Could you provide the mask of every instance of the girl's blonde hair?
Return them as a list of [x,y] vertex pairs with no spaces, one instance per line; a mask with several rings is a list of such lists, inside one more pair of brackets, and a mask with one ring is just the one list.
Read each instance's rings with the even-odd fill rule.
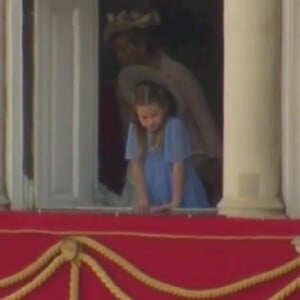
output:
[[[177,114],[177,109],[176,102],[174,98],[170,92],[162,86],[158,84],[151,81],[141,81],[136,85],[133,102],[133,120],[137,127],[137,135],[138,147],[140,155],[143,156],[148,147],[147,131],[145,129],[141,124],[136,113],[136,107],[138,106],[156,104],[160,106],[165,112],[164,119],[164,124],[166,119]],[[154,133],[154,135],[151,144],[156,149],[161,148],[163,144],[164,126]]]

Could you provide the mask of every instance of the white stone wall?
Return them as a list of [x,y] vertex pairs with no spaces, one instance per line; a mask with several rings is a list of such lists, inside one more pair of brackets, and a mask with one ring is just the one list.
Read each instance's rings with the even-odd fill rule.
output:
[[6,204],[5,190],[4,183],[5,181],[4,168],[5,154],[4,156],[5,134],[5,114],[4,116],[5,108],[5,56],[4,58],[5,52],[5,0],[0,0],[0,206]]
[[290,217],[300,217],[300,128],[300,56],[300,0],[283,0],[283,32],[282,79],[282,151],[282,191],[284,200],[287,207],[287,212]]

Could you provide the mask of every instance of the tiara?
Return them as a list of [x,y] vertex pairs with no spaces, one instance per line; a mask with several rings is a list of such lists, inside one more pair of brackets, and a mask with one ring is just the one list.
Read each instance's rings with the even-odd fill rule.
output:
[[136,11],[132,11],[128,12],[126,11],[122,11],[115,15],[112,13],[107,14],[107,23],[104,29],[103,35],[105,40],[109,39],[114,33],[121,32],[136,28],[143,29],[153,27],[159,25],[161,20],[159,15],[157,11],[151,10],[150,12],[144,13]]

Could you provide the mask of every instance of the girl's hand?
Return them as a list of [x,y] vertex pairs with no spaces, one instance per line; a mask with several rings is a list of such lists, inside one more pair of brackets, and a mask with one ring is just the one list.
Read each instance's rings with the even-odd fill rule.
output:
[[149,210],[150,213],[155,213],[153,214],[158,213],[162,213],[163,211],[163,209],[161,205],[157,205],[155,206],[151,206]]
[[166,204],[154,206],[150,207],[150,213],[168,213],[172,212],[172,210],[178,207],[179,207],[178,201],[172,201]]
[[150,213],[169,213],[171,212],[173,208],[171,204],[172,203],[168,203],[168,204],[159,205],[150,207]]
[[138,198],[137,204],[137,208],[138,212],[143,213],[141,214],[146,213],[149,211],[149,202],[146,198],[140,197],[142,198]]

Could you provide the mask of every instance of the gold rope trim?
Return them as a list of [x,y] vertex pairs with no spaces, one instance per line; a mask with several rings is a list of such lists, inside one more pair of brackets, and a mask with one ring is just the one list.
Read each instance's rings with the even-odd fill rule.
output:
[[79,300],[79,276],[80,266],[79,262],[71,262],[71,267],[70,286],[70,299],[73,300]]
[[61,244],[61,242],[58,243],[52,246],[41,256],[33,263],[29,266],[20,271],[15,274],[2,279],[0,279],[0,288],[3,288],[17,283],[18,282],[26,279],[34,274],[50,261],[53,257],[59,253],[59,249]]
[[215,235],[208,235],[174,234],[169,234],[147,233],[143,232],[121,231],[60,231],[28,229],[8,230],[10,229],[0,229],[0,234],[44,234],[58,236],[86,235],[91,236],[113,236],[136,237],[151,238],[174,239],[180,239],[203,240],[260,240],[290,240],[295,238],[295,235],[287,236],[273,235],[275,236],[269,235],[256,236],[248,235],[235,235],[231,236]]
[[[59,267],[66,262],[70,262],[70,282],[69,286],[70,296],[70,300],[79,300],[80,265],[83,263],[90,267],[97,277],[116,299],[123,300],[131,299],[112,279],[98,262],[89,255],[84,253],[80,246],[91,248],[123,269],[130,275],[141,283],[159,292],[177,296],[183,299],[214,299],[234,294],[260,284],[265,283],[291,272],[300,267],[300,256],[280,266],[273,269],[220,287],[208,289],[190,289],[173,285],[159,280],[146,274],[124,258],[112,250],[101,243],[90,238],[82,236],[74,236],[52,246],[35,262],[26,268],[16,274],[0,280],[0,287],[4,287],[15,284],[42,269],[43,265],[48,264],[43,271],[32,280],[14,293],[2,299],[5,300],[17,300],[22,299],[44,283],[51,276],[52,276]],[[272,297],[271,300],[284,300],[300,288],[300,277],[289,284]],[[58,254],[59,246],[62,253]],[[52,257],[52,262],[48,262]]]
[[272,300],[283,300],[285,299],[296,292],[300,287],[300,278],[297,278],[285,287],[282,289],[276,294],[271,298],[269,299]]
[[43,271],[38,275],[30,282],[11,295],[4,298],[2,299],[5,300],[17,300],[22,299],[28,295],[38,287],[42,285],[65,261],[63,256],[58,256],[52,261],[50,265],[46,267],[44,271]]
[[190,299],[202,299],[217,298],[236,293],[237,292],[274,279],[282,276],[292,271],[300,266],[300,258],[297,258],[285,264],[270,271],[267,271],[262,273],[219,288],[196,290],[181,288],[158,280],[146,274],[134,266],[115,252],[102,244],[87,237],[74,237],[74,239],[98,252],[121,267],[132,276],[142,283],[161,292],[167,293]]
[[106,272],[93,258],[86,254],[82,253],[79,258],[88,265],[94,272],[100,280],[106,287],[111,293],[113,295],[118,299],[123,300],[130,300],[131,298],[117,286]]

